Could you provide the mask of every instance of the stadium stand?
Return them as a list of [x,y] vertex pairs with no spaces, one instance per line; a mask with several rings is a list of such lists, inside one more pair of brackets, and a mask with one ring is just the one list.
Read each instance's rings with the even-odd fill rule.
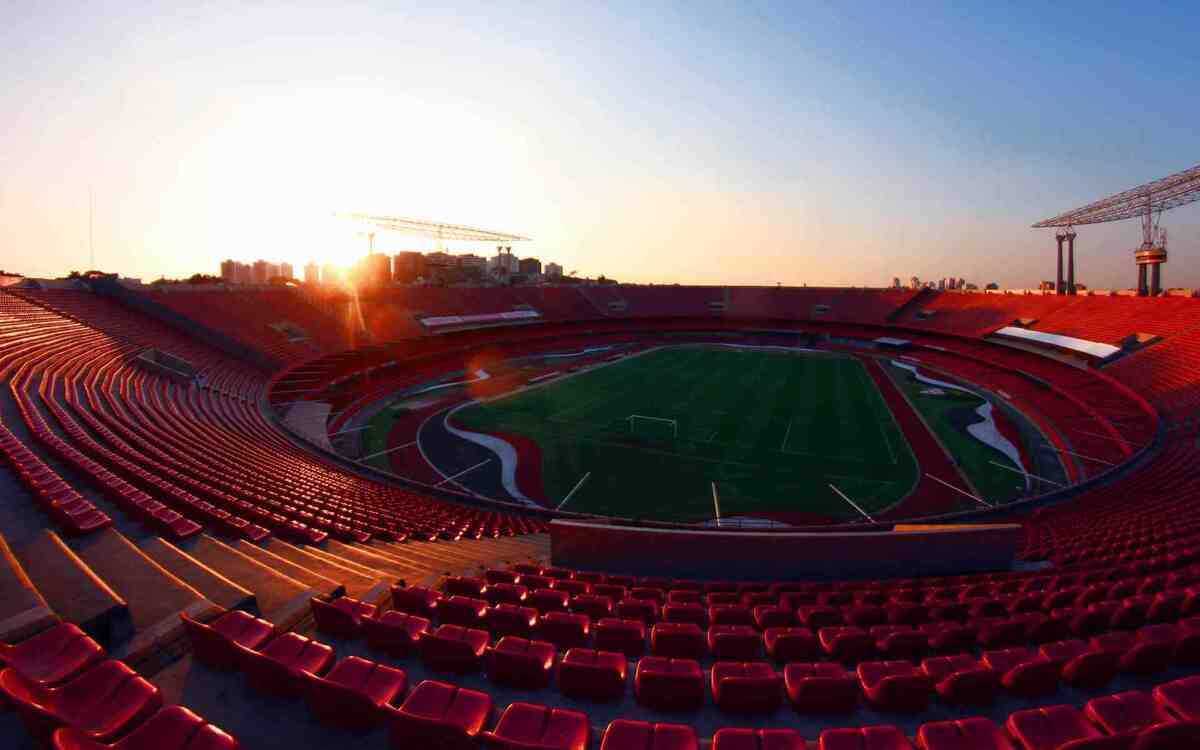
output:
[[[203,343],[178,326],[84,290],[25,289],[0,291],[0,451],[5,455],[0,516],[0,691],[16,711],[0,716],[0,733],[64,750],[332,746],[655,749],[822,748],[1180,748],[1200,746],[1200,455],[1196,443],[1194,301],[719,287],[567,287],[499,290],[406,290],[364,303],[359,325],[346,326],[290,290],[153,293],[156,302],[287,365],[273,373]],[[894,332],[914,341],[913,365],[1000,392],[1093,462],[1076,466],[1080,486],[999,515],[1024,526],[1019,565],[1011,571],[918,578],[794,581],[764,569],[761,581],[680,580],[607,574],[550,565],[546,513],[372,479],[323,452],[300,447],[270,416],[289,385],[314,376],[336,411],[458,367],[481,346],[506,355],[598,339],[632,341],[662,330],[733,330],[765,321],[788,321],[844,339]],[[1118,344],[1137,332],[1162,338],[1097,371],[984,341],[994,329],[1021,320],[1040,330]],[[432,336],[418,322],[422,315],[487,314],[537,309],[540,323]],[[137,355],[151,349],[169,353],[196,368],[184,381],[137,365]],[[333,382],[391,361],[396,371],[366,386],[329,390]]]

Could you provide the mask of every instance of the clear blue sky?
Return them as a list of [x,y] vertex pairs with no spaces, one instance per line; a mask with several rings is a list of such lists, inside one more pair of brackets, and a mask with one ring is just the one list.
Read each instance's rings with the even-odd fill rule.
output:
[[[88,265],[88,187],[94,192],[97,266],[147,278],[215,271],[221,258],[349,261],[366,243],[328,218],[335,209],[373,211],[483,226],[535,238],[518,252],[559,260],[569,269],[637,281],[882,284],[894,276],[966,275],[972,280],[1024,287],[1052,274],[1052,238],[1028,227],[1034,221],[1199,162],[1200,4],[990,3],[534,4],[383,3],[345,8],[290,4],[16,3],[5,5],[0,37],[0,267],[48,276]],[[1080,229],[1080,280],[1099,287],[1131,285],[1138,227],[1131,223]],[[1194,206],[1166,215],[1172,242],[1167,284],[1200,286],[1200,209]],[[394,236],[377,241],[386,250],[422,245]]]

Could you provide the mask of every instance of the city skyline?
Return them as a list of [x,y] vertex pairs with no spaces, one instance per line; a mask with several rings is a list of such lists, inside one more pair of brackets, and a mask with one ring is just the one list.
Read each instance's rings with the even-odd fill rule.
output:
[[[382,5],[283,13],[273,5],[207,12],[112,3],[91,7],[19,6],[0,33],[0,109],[13,113],[0,153],[0,268],[51,277],[87,267],[91,234],[98,268],[150,280],[212,269],[225,257],[343,264],[365,252],[366,239],[332,218],[334,210],[363,210],[486,226],[533,237],[520,254],[558,258],[566,269],[633,282],[881,286],[899,272],[932,278],[948,267],[965,277],[1024,289],[1053,276],[1054,232],[1028,228],[1034,221],[1197,163],[1190,130],[1200,104],[1184,94],[1200,56],[1188,33],[1198,22],[1195,7],[1159,7],[1148,25],[1139,6],[932,6],[909,16],[884,4],[726,7],[652,6],[477,8],[466,14]],[[1078,277],[1094,288],[1131,287],[1138,226],[1128,223],[1079,228]],[[1200,287],[1200,206],[1165,215],[1172,243],[1164,285]],[[412,239],[379,234],[376,247],[388,253],[412,248]],[[445,243],[449,251],[488,254],[488,248]]]

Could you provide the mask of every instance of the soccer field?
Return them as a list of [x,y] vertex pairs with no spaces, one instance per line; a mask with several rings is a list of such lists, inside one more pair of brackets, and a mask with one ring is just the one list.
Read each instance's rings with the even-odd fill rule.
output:
[[[902,499],[916,481],[917,464],[900,430],[863,365],[855,358],[837,354],[740,349],[715,346],[674,346],[653,351],[457,412],[453,422],[468,429],[521,434],[539,443],[546,497],[556,503],[567,495],[586,472],[591,475],[564,509],[619,516],[678,521],[700,521],[714,517],[711,483],[716,481],[723,516],[753,513],[803,513],[850,520],[861,516],[828,487],[831,483],[870,513]],[[674,421],[629,420],[632,414]]]

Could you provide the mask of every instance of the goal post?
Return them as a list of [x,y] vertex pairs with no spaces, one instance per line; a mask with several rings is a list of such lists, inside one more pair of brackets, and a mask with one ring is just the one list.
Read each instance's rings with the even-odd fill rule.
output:
[[648,437],[660,439],[668,435],[672,439],[678,439],[678,422],[674,419],[635,414],[626,417],[630,435]]

